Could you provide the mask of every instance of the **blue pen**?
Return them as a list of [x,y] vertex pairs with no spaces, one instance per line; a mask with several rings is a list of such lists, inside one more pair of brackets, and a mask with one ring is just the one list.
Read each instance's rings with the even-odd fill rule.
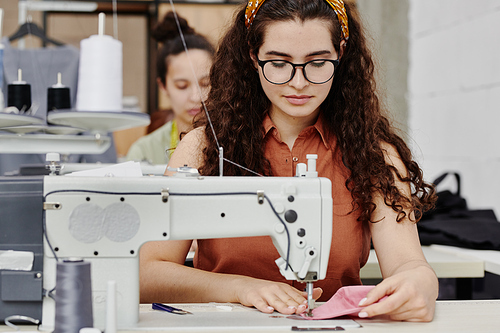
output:
[[180,309],[167,305],[159,303],[152,303],[152,309],[157,310],[165,311],[170,313],[179,314],[192,314],[191,312]]

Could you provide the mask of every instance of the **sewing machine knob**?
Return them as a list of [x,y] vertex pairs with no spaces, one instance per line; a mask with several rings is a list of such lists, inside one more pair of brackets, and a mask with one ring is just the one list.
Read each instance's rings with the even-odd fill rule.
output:
[[300,270],[298,274],[299,279],[304,279],[307,275],[310,265],[312,261],[317,255],[317,251],[312,247],[308,247],[305,251],[305,257],[306,257],[303,265]]
[[297,192],[297,191],[296,187],[292,185],[288,185],[285,189],[285,194],[292,196],[296,194]]
[[306,233],[305,229],[301,228],[299,230],[298,228],[297,234],[299,237],[303,237],[307,234]]
[[46,168],[50,170],[50,174],[51,176],[56,175],[56,173],[60,171],[62,167],[57,163],[60,161],[60,154],[58,153],[47,153],[46,156],[46,161],[49,162],[49,165],[46,165]]
[[303,238],[299,238],[296,242],[296,247],[300,249],[304,248],[307,244],[305,240]]
[[307,169],[307,165],[304,163],[298,163],[296,166],[296,172],[295,177],[306,177]]
[[291,210],[287,210],[284,216],[286,221],[290,223],[292,223],[296,222],[298,216],[296,212],[297,211]]
[[280,214],[284,212],[285,210],[285,209],[284,205],[280,203],[276,203],[274,206],[276,212]]
[[285,230],[285,228],[283,224],[281,223],[276,223],[274,227],[276,233],[280,234],[284,232]]

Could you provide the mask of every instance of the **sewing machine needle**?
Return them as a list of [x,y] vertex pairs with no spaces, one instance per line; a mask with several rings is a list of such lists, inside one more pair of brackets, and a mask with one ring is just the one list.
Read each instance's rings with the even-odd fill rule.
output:
[[315,305],[315,301],[313,297],[313,283],[311,282],[307,282],[306,285],[307,298],[308,306],[308,311],[307,315],[310,316],[312,316],[312,311]]

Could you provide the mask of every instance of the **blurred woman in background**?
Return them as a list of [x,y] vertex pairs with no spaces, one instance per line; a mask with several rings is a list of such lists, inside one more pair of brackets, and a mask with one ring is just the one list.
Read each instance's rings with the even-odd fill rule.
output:
[[152,35],[158,42],[163,44],[160,50],[157,63],[157,81],[160,88],[169,99],[173,116],[171,120],[151,133],[137,140],[130,148],[127,155],[127,160],[141,161],[145,160],[153,164],[167,164],[171,155],[178,143],[180,134],[191,129],[193,119],[202,109],[201,101],[207,98],[209,87],[209,73],[215,51],[210,42],[203,36],[195,32],[184,18],[178,17],[181,29],[183,33],[187,47],[186,51],[179,33],[173,12],[168,12],[152,31]]

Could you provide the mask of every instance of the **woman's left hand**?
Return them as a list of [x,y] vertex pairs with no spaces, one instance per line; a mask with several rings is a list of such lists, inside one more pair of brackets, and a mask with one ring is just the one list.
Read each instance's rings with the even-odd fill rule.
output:
[[433,320],[435,306],[435,302],[437,298],[438,282],[434,272],[428,265],[421,265],[398,273],[385,279],[368,293],[366,298],[360,302],[360,306],[364,307],[359,314],[359,318],[364,318],[382,315],[387,315],[392,320],[429,322]]

